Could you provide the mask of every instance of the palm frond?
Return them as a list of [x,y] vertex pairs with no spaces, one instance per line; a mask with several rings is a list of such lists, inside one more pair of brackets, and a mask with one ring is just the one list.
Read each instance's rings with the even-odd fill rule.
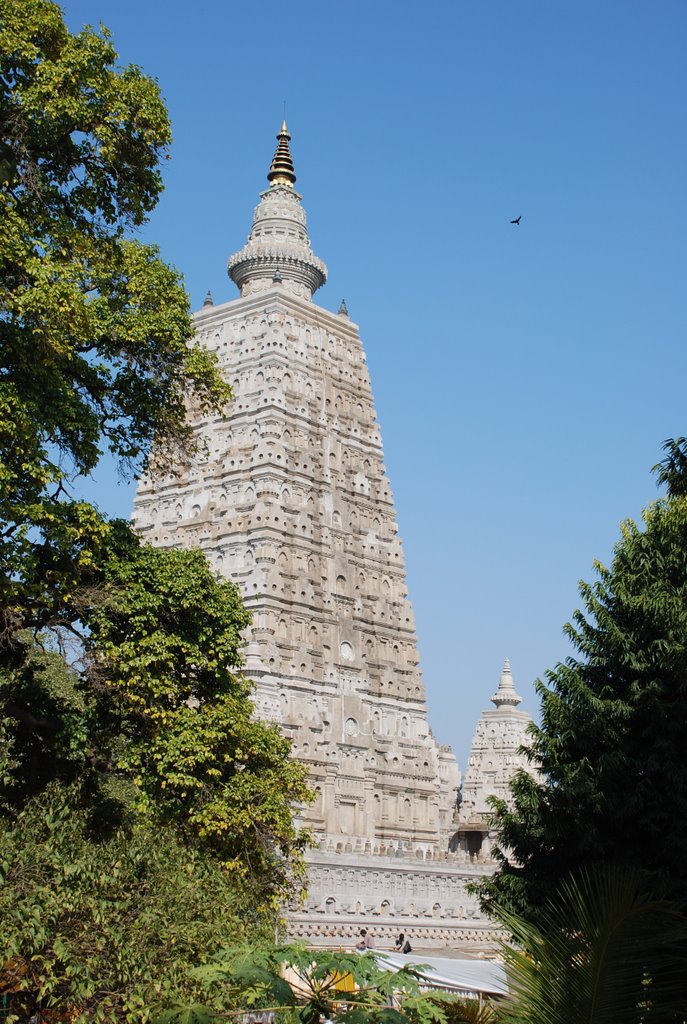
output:
[[641,893],[631,871],[607,868],[584,872],[567,880],[539,918],[538,926],[502,909],[494,912],[512,937],[512,944],[503,948],[512,1001],[499,1017],[509,1024],[632,1024],[671,1019],[681,1021],[687,1002],[687,918],[677,906]]

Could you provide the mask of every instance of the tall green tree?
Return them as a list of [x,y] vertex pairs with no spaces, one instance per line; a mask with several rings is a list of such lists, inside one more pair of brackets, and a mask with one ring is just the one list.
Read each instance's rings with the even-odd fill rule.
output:
[[[288,744],[274,727],[254,720],[250,686],[239,673],[241,633],[249,621],[234,585],[217,578],[200,552],[156,550],[140,542],[127,524],[111,520],[72,492],[108,450],[125,473],[137,475],[148,462],[153,443],[182,457],[194,448],[186,410],[220,414],[231,396],[212,355],[193,345],[188,301],[179,275],[162,261],[156,249],[131,237],[157,202],[171,131],[156,83],[134,67],[121,68],[107,30],[68,32],[59,7],[48,0],[0,0],[0,443],[0,904],[0,990],[16,989],[67,1018],[146,1021],[150,1003],[167,993],[189,993],[180,980],[189,962],[244,934],[242,922],[274,926],[276,906],[297,882],[305,836],[294,824],[294,810],[309,799],[303,767],[290,760]],[[177,945],[172,954],[164,943],[171,934]],[[200,910],[203,898],[219,904]]]
[[307,835],[293,824],[294,808],[310,800],[305,767],[289,758],[290,746],[275,726],[254,719],[251,683],[234,671],[240,663],[241,630],[250,622],[234,584],[215,577],[200,551],[167,551],[140,544],[133,556],[128,549],[106,565],[111,601],[98,606],[89,620],[94,653],[85,675],[93,698],[97,763],[115,763],[134,779],[143,807],[154,810],[159,820],[180,830],[195,846],[209,851],[246,884],[261,904],[282,897],[297,870]]
[[[0,0],[0,415],[0,602],[3,640],[23,627],[44,628],[79,620],[78,591],[87,580],[105,531],[100,517],[88,504],[70,498],[71,480],[92,471],[103,451],[108,450],[131,472],[144,465],[154,436],[162,445],[182,448],[192,441],[184,410],[189,399],[205,410],[221,411],[230,394],[210,354],[189,344],[192,328],[187,297],[178,273],[163,262],[155,248],[130,237],[154,206],[162,189],[160,169],[172,136],[157,84],[135,67],[120,68],[109,32],[87,28],[73,36],[66,28],[59,6],[49,0]],[[12,643],[3,643],[0,657],[12,658]]]
[[134,785],[125,792],[139,810],[180,835],[193,847],[207,852],[233,873],[237,889],[247,890],[261,906],[275,906],[298,878],[301,852],[308,836],[294,825],[294,809],[309,800],[305,767],[289,758],[290,747],[276,727],[255,719],[251,683],[235,671],[241,662],[241,631],[250,622],[234,584],[216,577],[200,551],[155,549],[138,541],[124,522],[109,525],[109,550],[101,565],[103,581],[96,600],[82,608],[86,635],[80,643],[78,667],[68,665],[60,654],[42,648],[26,631],[16,642],[24,661],[0,674],[0,694],[4,699],[4,719],[12,757],[0,795],[9,816],[55,781],[80,784],[83,799],[106,818],[125,818],[128,807],[114,808],[110,777],[129,779]]
[[97,601],[83,608],[88,636],[80,646],[81,663],[73,666],[26,631],[15,640],[24,662],[0,671],[1,724],[7,744],[0,752],[0,993],[10,991],[15,1010],[49,1009],[64,1020],[147,1021],[153,1006],[199,996],[203,989],[189,969],[229,941],[266,939],[274,929],[279,906],[299,882],[307,834],[294,824],[294,810],[310,798],[304,767],[290,758],[290,746],[274,726],[254,719],[250,684],[233,669],[240,661],[241,630],[249,620],[233,584],[216,578],[200,551],[166,551],[141,544],[124,523],[112,523]]
[[482,885],[482,899],[487,908],[495,901],[534,920],[564,877],[596,864],[617,864],[636,870],[641,890],[687,906],[687,761],[684,756],[687,713],[687,449],[684,439],[666,442],[666,459],[656,468],[669,493],[645,510],[642,525],[625,522],[609,568],[597,563],[598,581],[580,586],[585,611],[578,611],[565,629],[579,655],[557,666],[537,688],[542,701],[541,725],[533,728],[529,755],[542,771],[540,779],[520,771],[512,786],[513,807],[498,803],[495,816],[500,845],[500,871]]

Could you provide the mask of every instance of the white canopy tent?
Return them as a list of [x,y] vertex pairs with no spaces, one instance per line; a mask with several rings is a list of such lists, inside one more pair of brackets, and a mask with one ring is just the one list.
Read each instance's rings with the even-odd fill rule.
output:
[[472,959],[458,959],[410,954],[385,953],[376,954],[381,966],[387,966],[394,971],[411,965],[426,983],[428,987],[442,989],[465,996],[506,996],[508,992],[505,969],[502,964],[492,961]]

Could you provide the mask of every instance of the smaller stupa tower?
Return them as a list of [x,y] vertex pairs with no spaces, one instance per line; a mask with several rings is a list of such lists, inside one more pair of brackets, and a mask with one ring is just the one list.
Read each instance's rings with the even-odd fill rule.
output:
[[509,659],[506,657],[497,691],[491,698],[494,708],[483,711],[474,733],[468,765],[464,780],[457,830],[452,842],[454,849],[461,850],[474,859],[489,861],[491,852],[491,842],[488,822],[492,812],[489,797],[510,800],[509,782],[520,767],[532,772],[531,764],[520,750],[528,741],[527,731],[532,719],[528,713],[517,709],[522,700],[515,689]]

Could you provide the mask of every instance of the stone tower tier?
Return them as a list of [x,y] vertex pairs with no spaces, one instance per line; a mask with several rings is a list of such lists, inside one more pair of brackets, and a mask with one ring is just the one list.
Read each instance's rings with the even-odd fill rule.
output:
[[235,394],[228,418],[196,420],[206,453],[179,474],[142,481],[136,500],[135,521],[143,536],[157,544],[201,546],[218,571],[237,581],[253,618],[246,651],[246,671],[255,682],[258,714],[278,722],[293,744],[294,755],[308,764],[316,798],[308,819],[324,850],[431,855],[448,850],[460,778],[452,752],[436,743],[429,727],[402,550],[363,350],[355,323],[317,307],[277,283],[267,291],[218,306],[205,307],[196,315],[197,342],[215,352]]

